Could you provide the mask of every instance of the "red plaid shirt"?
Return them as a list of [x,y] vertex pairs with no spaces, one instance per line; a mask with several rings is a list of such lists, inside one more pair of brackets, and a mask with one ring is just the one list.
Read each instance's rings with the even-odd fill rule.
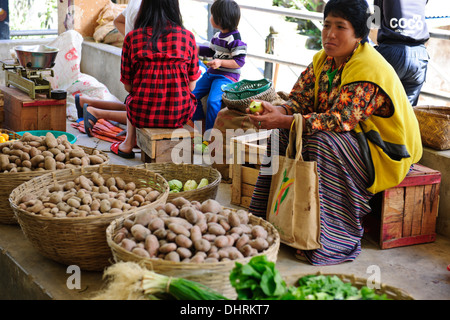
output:
[[121,82],[127,85],[132,85],[131,91],[126,100],[128,120],[137,128],[154,127],[182,127],[193,115],[197,103],[195,97],[189,89],[189,82],[197,80],[201,74],[199,69],[195,38],[191,32],[180,27],[168,27],[167,32],[159,38],[157,46],[158,52],[151,51],[151,28],[133,30],[126,35],[123,46],[121,64]]

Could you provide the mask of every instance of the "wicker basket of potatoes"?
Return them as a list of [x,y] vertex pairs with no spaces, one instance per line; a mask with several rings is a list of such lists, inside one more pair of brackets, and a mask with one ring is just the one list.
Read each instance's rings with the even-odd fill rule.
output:
[[266,255],[270,261],[276,262],[280,241],[279,235],[275,228],[268,222],[252,215],[246,211],[223,207],[215,200],[209,199],[202,202],[192,201],[180,197],[150,209],[139,210],[127,216],[122,217],[113,221],[106,231],[107,240],[116,262],[123,261],[137,262],[144,266],[148,269],[164,275],[180,277],[199,282],[213,289],[229,298],[235,298],[235,290],[230,286],[229,273],[235,266],[235,262],[247,263],[254,255]]
[[0,223],[5,224],[17,224],[17,220],[9,204],[8,199],[12,190],[21,184],[31,179],[52,171],[68,168],[77,168],[88,165],[93,165],[108,164],[110,160],[108,154],[96,149],[69,143],[66,136],[62,135],[56,139],[50,131],[46,136],[35,136],[26,132],[19,140],[0,143],[0,184],[3,188],[0,188]]
[[113,220],[131,213],[140,208],[151,208],[165,203],[167,198],[169,189],[167,181],[159,174],[147,170],[119,165],[100,165],[54,171],[32,179],[16,187],[11,193],[9,201],[25,236],[40,253],[48,258],[66,265],[77,265],[84,270],[94,271],[101,270],[112,262],[112,255],[105,236],[106,229]]

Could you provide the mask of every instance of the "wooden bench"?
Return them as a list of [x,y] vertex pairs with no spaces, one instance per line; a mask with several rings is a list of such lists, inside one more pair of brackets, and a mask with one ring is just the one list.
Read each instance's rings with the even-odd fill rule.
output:
[[136,128],[137,144],[141,151],[141,160],[145,163],[150,163],[172,162],[172,150],[179,145],[181,140],[185,138],[194,136],[194,128],[186,124],[182,129],[168,128]]
[[397,186],[376,194],[371,201],[372,213],[366,216],[364,222],[365,230],[370,239],[378,243],[382,249],[432,242],[436,239],[436,220],[438,212],[441,175],[439,171],[429,168],[419,164],[415,164],[404,180]]

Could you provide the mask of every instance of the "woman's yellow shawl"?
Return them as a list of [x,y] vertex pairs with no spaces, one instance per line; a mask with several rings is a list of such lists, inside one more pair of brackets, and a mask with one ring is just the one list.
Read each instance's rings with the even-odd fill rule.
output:
[[[357,48],[342,71],[340,87],[357,82],[371,82],[380,87],[392,100],[394,111],[393,115],[389,117],[384,117],[373,115],[358,125],[354,130],[357,135],[363,158],[366,164],[369,176],[369,185],[367,189],[374,194],[397,185],[404,179],[412,164],[416,163],[421,159],[423,150],[418,122],[412,107],[409,102],[401,82],[393,68],[370,44],[366,43]],[[327,56],[322,49],[314,56],[313,63],[316,80],[320,77]],[[317,106],[318,81],[316,81],[315,93]]]

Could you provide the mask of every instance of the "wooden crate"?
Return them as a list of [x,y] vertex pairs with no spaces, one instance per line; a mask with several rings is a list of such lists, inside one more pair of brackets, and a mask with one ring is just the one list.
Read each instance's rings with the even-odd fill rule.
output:
[[371,239],[376,241],[382,249],[432,242],[436,239],[436,220],[438,212],[441,175],[439,171],[424,166],[419,164],[415,164],[412,170],[401,183],[397,186],[376,194],[371,202],[373,212],[366,217],[364,221],[366,232]]
[[[137,144],[141,150],[141,160],[145,163],[153,163],[172,162],[172,150],[180,145],[181,139],[188,137],[193,137],[194,133],[194,129],[190,125],[185,125],[182,130],[171,128],[137,128]],[[179,138],[179,140],[173,139],[171,138]]]
[[1,86],[0,90],[3,94],[4,104],[3,108],[4,112],[4,116],[3,127],[15,132],[31,130],[45,130],[66,131],[66,99],[59,100],[53,99],[49,99],[44,95],[36,95],[36,99],[32,99],[27,94],[16,88],[12,87]]
[[266,144],[268,136],[270,136],[271,130],[265,130],[260,132],[243,135],[231,138],[230,147],[233,159],[233,161],[230,165],[230,177],[232,178],[231,191],[231,203],[245,208],[249,208],[251,199],[259,172],[262,157],[265,153],[267,148]]

